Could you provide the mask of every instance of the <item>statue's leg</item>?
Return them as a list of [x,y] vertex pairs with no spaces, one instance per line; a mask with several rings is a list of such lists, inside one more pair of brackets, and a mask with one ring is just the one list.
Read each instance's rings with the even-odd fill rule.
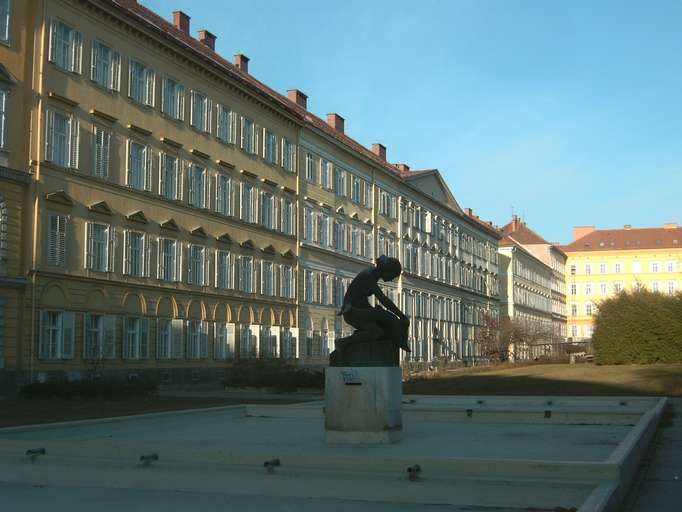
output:
[[380,307],[374,307],[374,313],[373,320],[380,325],[383,331],[383,338],[391,341],[404,350],[410,353],[410,349],[407,340],[407,329],[405,324],[400,319],[390,312]]

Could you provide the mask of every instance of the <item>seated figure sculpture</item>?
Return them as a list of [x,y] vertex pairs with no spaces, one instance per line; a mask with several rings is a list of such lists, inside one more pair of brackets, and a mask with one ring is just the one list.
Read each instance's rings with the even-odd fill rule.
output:
[[[356,329],[352,335],[336,340],[336,350],[330,354],[330,366],[399,366],[399,348],[411,352],[407,341],[408,335],[409,320],[400,310],[381,290],[378,285],[379,278],[386,282],[397,278],[402,270],[400,262],[395,258],[380,256],[376,261],[375,267],[363,270],[353,279],[346,292],[340,314],[346,322]],[[367,299],[373,295],[381,305],[371,306]]]

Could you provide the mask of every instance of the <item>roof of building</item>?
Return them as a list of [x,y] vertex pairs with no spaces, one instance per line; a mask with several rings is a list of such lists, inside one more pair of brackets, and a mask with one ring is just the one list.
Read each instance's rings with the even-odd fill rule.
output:
[[631,228],[617,229],[595,230],[567,245],[560,247],[566,252],[605,251],[622,250],[632,250],[678,248],[682,248],[682,229],[675,224],[671,224],[666,227],[654,228]]
[[149,9],[140,4],[135,0],[109,0],[122,8],[124,12],[134,15],[137,19],[146,23],[151,28],[184,44],[191,50],[199,54],[227,73],[232,77],[256,90],[270,99],[274,100],[281,107],[295,114],[300,118],[326,134],[349,147],[395,175],[400,176],[398,169],[343,133],[331,127],[327,122],[312,114],[285,96],[277,92],[258,80],[250,74],[241,70],[235,65],[201,42],[190,35],[177,28],[173,24]]
[[501,239],[498,244],[499,247],[512,247],[522,252],[532,259],[546,267],[548,267],[545,263],[536,256],[526,249],[521,242],[517,240],[511,235],[504,235]]
[[550,243],[529,227],[527,225],[520,217],[514,215],[512,221],[502,227],[502,235],[513,235],[514,239],[515,240],[522,244],[531,245],[549,245],[553,249],[559,252],[565,257],[566,255],[560,246],[557,244]]
[[[162,35],[184,45],[191,51],[207,60],[240,83],[247,86],[264,97],[275,102],[278,106],[303,122],[315,128],[371,161],[399,179],[406,181],[428,173],[434,173],[440,176],[440,172],[436,169],[401,172],[397,167],[374,153],[344,133],[331,127],[327,122],[321,119],[285,96],[277,92],[255,78],[250,74],[240,69],[203,43],[190,35],[177,28],[173,24],[141,4],[136,0],[108,0],[112,4],[118,7],[125,14],[130,15]],[[454,213],[473,220],[489,232],[496,234],[499,238],[499,233],[495,227],[475,217],[455,211]]]

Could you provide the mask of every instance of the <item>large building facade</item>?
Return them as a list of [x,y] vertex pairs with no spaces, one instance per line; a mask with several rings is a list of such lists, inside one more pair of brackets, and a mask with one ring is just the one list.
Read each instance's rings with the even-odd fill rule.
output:
[[620,229],[597,229],[593,226],[574,227],[574,241],[562,248],[568,256],[567,264],[566,285],[568,292],[568,336],[578,340],[591,338],[593,331],[593,316],[596,312],[600,301],[621,292],[643,288],[656,292],[674,294],[682,290],[682,229],[675,223],[670,223],[658,228],[632,228],[629,224]]
[[517,359],[528,359],[550,354],[554,344],[566,339],[566,312],[565,275],[566,255],[561,249],[545,240],[531,229],[517,216],[513,216],[512,221],[502,228],[503,237],[499,245],[501,289],[501,313],[506,321],[517,324],[517,331],[530,340],[514,343],[512,356]]
[[1,249],[5,259],[1,301],[3,365],[20,383],[60,375],[79,379],[87,370],[128,374],[154,373],[164,382],[214,380],[231,361],[255,358],[284,358],[317,363],[327,357],[335,338],[349,331],[336,314],[350,279],[382,253],[405,258],[405,275],[396,283],[386,283],[386,293],[412,316],[412,358],[424,361],[440,355],[463,358],[475,356],[475,331],[481,311],[497,311],[497,230],[462,212],[437,171],[418,171],[388,163],[384,145],[366,149],[345,134],[343,117],[333,113],[322,121],[307,110],[307,96],[295,89],[281,96],[249,74],[247,56],[236,54],[234,64],[215,54],[215,36],[204,29],[192,38],[189,17],[177,10],[171,23],[132,0],[67,0],[24,2],[0,0],[8,35],[0,53],[4,65],[2,126],[14,126],[2,141],[6,168],[0,175],[3,210]]

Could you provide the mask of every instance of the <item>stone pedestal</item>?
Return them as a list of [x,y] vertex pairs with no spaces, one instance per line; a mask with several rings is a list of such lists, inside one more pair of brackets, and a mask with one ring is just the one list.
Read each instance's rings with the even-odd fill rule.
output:
[[394,443],[400,440],[402,431],[401,405],[402,401],[402,379],[400,366],[389,367],[328,367],[325,371],[325,426],[326,442],[331,443],[364,444]]

